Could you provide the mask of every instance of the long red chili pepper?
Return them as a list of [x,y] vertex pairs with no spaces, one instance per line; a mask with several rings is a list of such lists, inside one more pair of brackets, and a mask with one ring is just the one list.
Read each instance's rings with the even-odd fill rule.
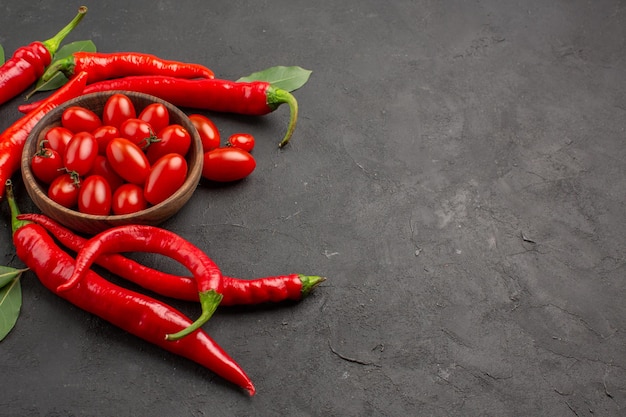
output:
[[[248,280],[222,276],[223,284],[223,297],[220,306],[246,305],[294,300],[300,300],[310,293],[316,286],[325,281],[325,277],[297,274],[289,274]],[[188,301],[199,301],[196,283],[192,277],[184,277],[167,273],[141,264],[120,254],[103,254],[96,259],[95,263],[115,274],[157,294]],[[50,218],[42,214],[23,214],[18,216],[19,220],[32,221],[42,226],[59,241],[62,245],[75,252],[80,251],[88,241]]]
[[59,71],[63,73],[70,79],[79,72],[85,71],[89,74],[88,85],[99,81],[129,76],[144,75],[164,75],[182,78],[214,78],[214,72],[203,65],[163,59],[154,55],[135,52],[120,52],[110,53],[88,52],[75,52],[75,53],[52,64],[43,74],[42,79],[46,81],[53,77]]
[[17,49],[13,55],[0,68],[0,105],[13,98],[24,91],[40,77],[44,74],[45,67],[49,65],[64,38],[77,26],[87,12],[87,7],[81,6],[73,20],[70,22],[53,37],[43,42],[36,41],[26,46]]
[[12,218],[13,240],[18,257],[33,271],[46,288],[78,307],[97,316],[130,333],[173,353],[187,358],[207,368],[231,382],[247,390],[253,396],[256,390],[249,378],[241,368],[210,336],[200,329],[187,337],[176,341],[168,341],[165,336],[191,325],[191,321],[179,311],[150,297],[123,288],[109,282],[91,270],[87,271],[81,283],[69,291],[58,292],[57,288],[69,280],[76,265],[75,260],[57,245],[43,227],[34,223],[18,220],[16,216],[19,212],[13,196],[12,185],[7,180],[7,199],[11,210]]
[[[250,82],[239,82],[217,79],[185,79],[174,77],[158,75],[152,76],[132,76],[97,82],[89,85],[84,89],[84,94],[115,90],[123,90],[140,92],[156,96],[178,106],[212,111],[233,113],[247,115],[265,115],[277,109],[281,104],[286,103],[290,109],[290,121],[286,132],[278,147],[284,147],[289,141],[295,129],[298,116],[298,103],[294,96],[287,91],[273,86],[269,83],[260,81]],[[34,103],[17,107],[22,112],[27,112]]]
[[171,258],[179,262],[192,272],[196,282],[198,295],[202,311],[201,315],[191,326],[177,333],[167,335],[167,340],[177,340],[190,334],[208,321],[219,305],[223,297],[223,285],[221,271],[209,257],[197,247],[178,235],[168,230],[153,226],[132,224],[113,227],[92,237],[78,253],[76,259],[76,268],[68,281],[59,286],[57,291],[61,292],[69,290],[78,284],[95,260],[103,253],[128,252],[150,252],[160,254]]
[[[34,127],[48,112],[67,100],[77,97],[81,94],[86,84],[86,73],[81,73],[42,102],[38,108],[19,119],[6,129],[0,136],[0,184],[2,184],[14,174],[19,168],[24,145],[31,131]],[[0,198],[4,195],[4,187],[1,187],[0,192]]]

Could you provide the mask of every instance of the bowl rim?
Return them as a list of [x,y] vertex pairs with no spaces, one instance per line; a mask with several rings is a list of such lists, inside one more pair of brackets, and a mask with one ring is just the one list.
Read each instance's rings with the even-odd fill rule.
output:
[[173,104],[155,96],[145,93],[123,90],[112,90],[104,92],[97,92],[85,94],[69,100],[61,104],[50,111],[34,126],[27,138],[22,152],[21,167],[23,181],[37,185],[29,188],[41,199],[58,211],[66,212],[67,214],[76,216],[84,220],[103,221],[112,222],[133,220],[156,213],[171,205],[187,192],[186,188],[191,187],[195,190],[200,181],[203,162],[202,142],[196,129],[188,130],[192,139],[190,151],[195,148],[194,168],[192,173],[190,159],[192,155],[187,156],[188,168],[187,178],[181,187],[165,200],[140,211],[127,214],[96,215],[84,213],[65,207],[49,198],[39,181],[35,178],[30,166],[31,153],[29,150],[33,141],[36,141],[42,132],[61,118],[63,111],[72,106],[81,105],[85,100],[102,97],[108,97],[119,93],[127,95],[132,101],[134,97],[144,100],[164,104],[169,112],[173,112],[182,120],[188,121],[192,125],[187,114]]

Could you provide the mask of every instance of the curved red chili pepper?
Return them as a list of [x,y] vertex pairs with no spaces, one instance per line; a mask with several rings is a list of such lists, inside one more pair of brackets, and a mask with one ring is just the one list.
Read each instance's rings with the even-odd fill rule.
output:
[[[0,136],[0,183],[3,184],[19,169],[24,145],[31,131],[34,127],[48,112],[67,100],[77,97],[81,94],[86,84],[86,73],[81,73],[76,77],[43,101],[38,108],[19,119],[6,129]],[[4,186],[0,190],[0,199],[4,193]]]
[[36,82],[38,78],[44,74],[45,67],[49,65],[64,38],[77,26],[87,12],[87,7],[81,6],[76,16],[63,28],[53,37],[43,42],[36,41],[26,46],[17,49],[13,55],[0,68],[0,104],[4,103],[26,90],[29,86]]
[[69,280],[76,266],[76,262],[54,242],[51,236],[38,224],[17,220],[18,209],[15,202],[9,180],[7,184],[7,196],[12,215],[13,241],[19,258],[33,271],[46,288],[78,307],[97,316],[130,333],[173,353],[187,358],[207,368],[231,382],[247,390],[253,396],[256,390],[249,378],[241,368],[210,336],[200,329],[187,337],[177,341],[168,341],[165,336],[191,325],[191,321],[179,311],[150,297],[123,288],[109,282],[91,270],[87,271],[81,283],[68,292],[58,292],[57,288]]
[[[316,286],[325,281],[325,277],[297,274],[289,274],[248,280],[223,276],[223,297],[220,306],[247,305],[292,300],[297,301],[308,295]],[[184,277],[167,273],[148,267],[120,254],[103,254],[96,259],[95,263],[113,273],[157,294],[188,301],[199,301],[195,280],[191,277]],[[32,213],[19,215],[17,219],[35,222],[43,227],[50,233],[63,245],[74,252],[79,252],[88,241],[45,215]]]
[[[97,82],[89,85],[84,89],[84,94],[115,90],[122,90],[139,92],[153,95],[165,100],[177,106],[213,111],[256,116],[264,115],[274,111],[282,104],[286,103],[290,109],[290,121],[286,132],[278,147],[284,147],[289,141],[295,130],[298,116],[298,104],[296,98],[289,92],[273,86],[269,83],[260,81],[248,82],[239,82],[217,79],[187,79],[158,75],[151,76],[132,76]],[[32,104],[20,106],[20,111],[27,112]]]
[[128,76],[147,75],[163,75],[181,78],[215,78],[212,70],[200,64],[182,62],[171,60],[166,60],[154,55],[134,52],[101,53],[97,52],[76,52],[71,55],[55,62],[43,73],[42,80],[47,81],[60,71],[70,79],[79,72],[86,71],[89,75],[88,84],[100,81]]
[[216,310],[223,297],[223,285],[221,271],[213,261],[196,246],[171,231],[154,226],[144,225],[124,225],[108,229],[91,238],[78,253],[76,259],[76,267],[70,279],[57,288],[58,292],[66,291],[77,285],[94,262],[101,254],[123,252],[146,252],[157,253],[171,258],[179,262],[192,272],[196,282],[198,294],[202,310],[201,316],[189,327],[177,333],[167,335],[167,340],[177,340],[191,333],[206,323]]

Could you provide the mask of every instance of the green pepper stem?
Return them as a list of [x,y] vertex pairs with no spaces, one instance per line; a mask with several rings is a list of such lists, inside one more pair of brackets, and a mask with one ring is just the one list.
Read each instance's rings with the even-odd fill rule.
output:
[[42,42],[42,43],[46,48],[49,52],[51,56],[54,56],[58,49],[61,43],[64,39],[78,24],[83,18],[87,11],[88,10],[86,6],[81,6],[78,10],[78,14],[63,28],[53,37],[47,40]]
[[32,222],[17,219],[17,215],[21,214],[16,202],[13,190],[13,186],[12,182],[9,178],[5,184],[5,191],[8,204],[10,209],[12,233],[14,234],[19,228]]
[[302,284],[301,293],[303,297],[307,295],[318,285],[326,280],[326,277],[316,276],[302,275],[298,275],[298,276]]
[[176,333],[166,335],[165,339],[169,341],[176,341],[190,334],[201,327],[203,325],[210,319],[222,300],[223,295],[213,290],[198,293],[202,311],[201,316],[194,322],[191,325]]
[[273,109],[277,108],[280,104],[287,103],[290,109],[290,119],[286,134],[285,135],[279,144],[279,148],[284,147],[289,141],[292,135],[295,130],[298,117],[298,103],[295,97],[288,91],[278,88],[270,86],[266,93],[268,106]]

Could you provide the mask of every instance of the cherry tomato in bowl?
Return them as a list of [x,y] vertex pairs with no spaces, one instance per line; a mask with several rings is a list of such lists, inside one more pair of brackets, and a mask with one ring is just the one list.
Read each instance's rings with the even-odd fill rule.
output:
[[162,157],[154,163],[145,182],[144,189],[144,196],[147,201],[154,205],[164,201],[182,186],[187,176],[188,167],[185,158],[179,154],[175,153],[170,153]]
[[71,106],[64,110],[61,119],[61,125],[74,133],[77,133],[83,131],[91,132],[102,125],[102,119],[93,111],[81,106]]
[[63,159],[56,150],[49,149],[42,146],[38,152],[34,154],[31,160],[31,168],[35,177],[40,181],[46,184],[50,184],[53,180],[64,173],[63,168],[64,168]]
[[64,165],[67,170],[82,176],[89,172],[98,154],[98,142],[90,132],[82,131],[76,134],[75,134],[66,147],[64,157]]
[[187,130],[182,126],[178,124],[172,124],[160,131],[158,135],[158,139],[148,145],[147,149],[145,149],[146,155],[150,163],[153,164],[164,155],[171,153],[177,153],[185,157],[191,146],[191,136]]
[[144,108],[141,112],[137,118],[146,122],[150,124],[155,132],[159,132],[170,124],[170,120],[169,113],[166,107],[161,103],[152,103]]
[[143,210],[147,208],[148,204],[144,196],[144,189],[136,184],[126,183],[116,189],[112,198],[112,212],[116,215],[121,215],[135,213]]
[[109,142],[106,152],[107,158],[109,163],[115,172],[126,181],[132,183],[139,185],[143,185],[150,171],[150,164],[144,152],[136,145],[128,139],[120,138],[115,138]]
[[137,117],[136,110],[133,103],[127,95],[120,93],[116,93],[108,98],[104,106],[102,114],[102,124],[112,126],[119,128],[124,121],[128,119],[132,119]]
[[109,215],[111,208],[111,189],[105,178],[99,175],[90,175],[81,182],[78,195],[78,210],[82,213],[96,215]]

